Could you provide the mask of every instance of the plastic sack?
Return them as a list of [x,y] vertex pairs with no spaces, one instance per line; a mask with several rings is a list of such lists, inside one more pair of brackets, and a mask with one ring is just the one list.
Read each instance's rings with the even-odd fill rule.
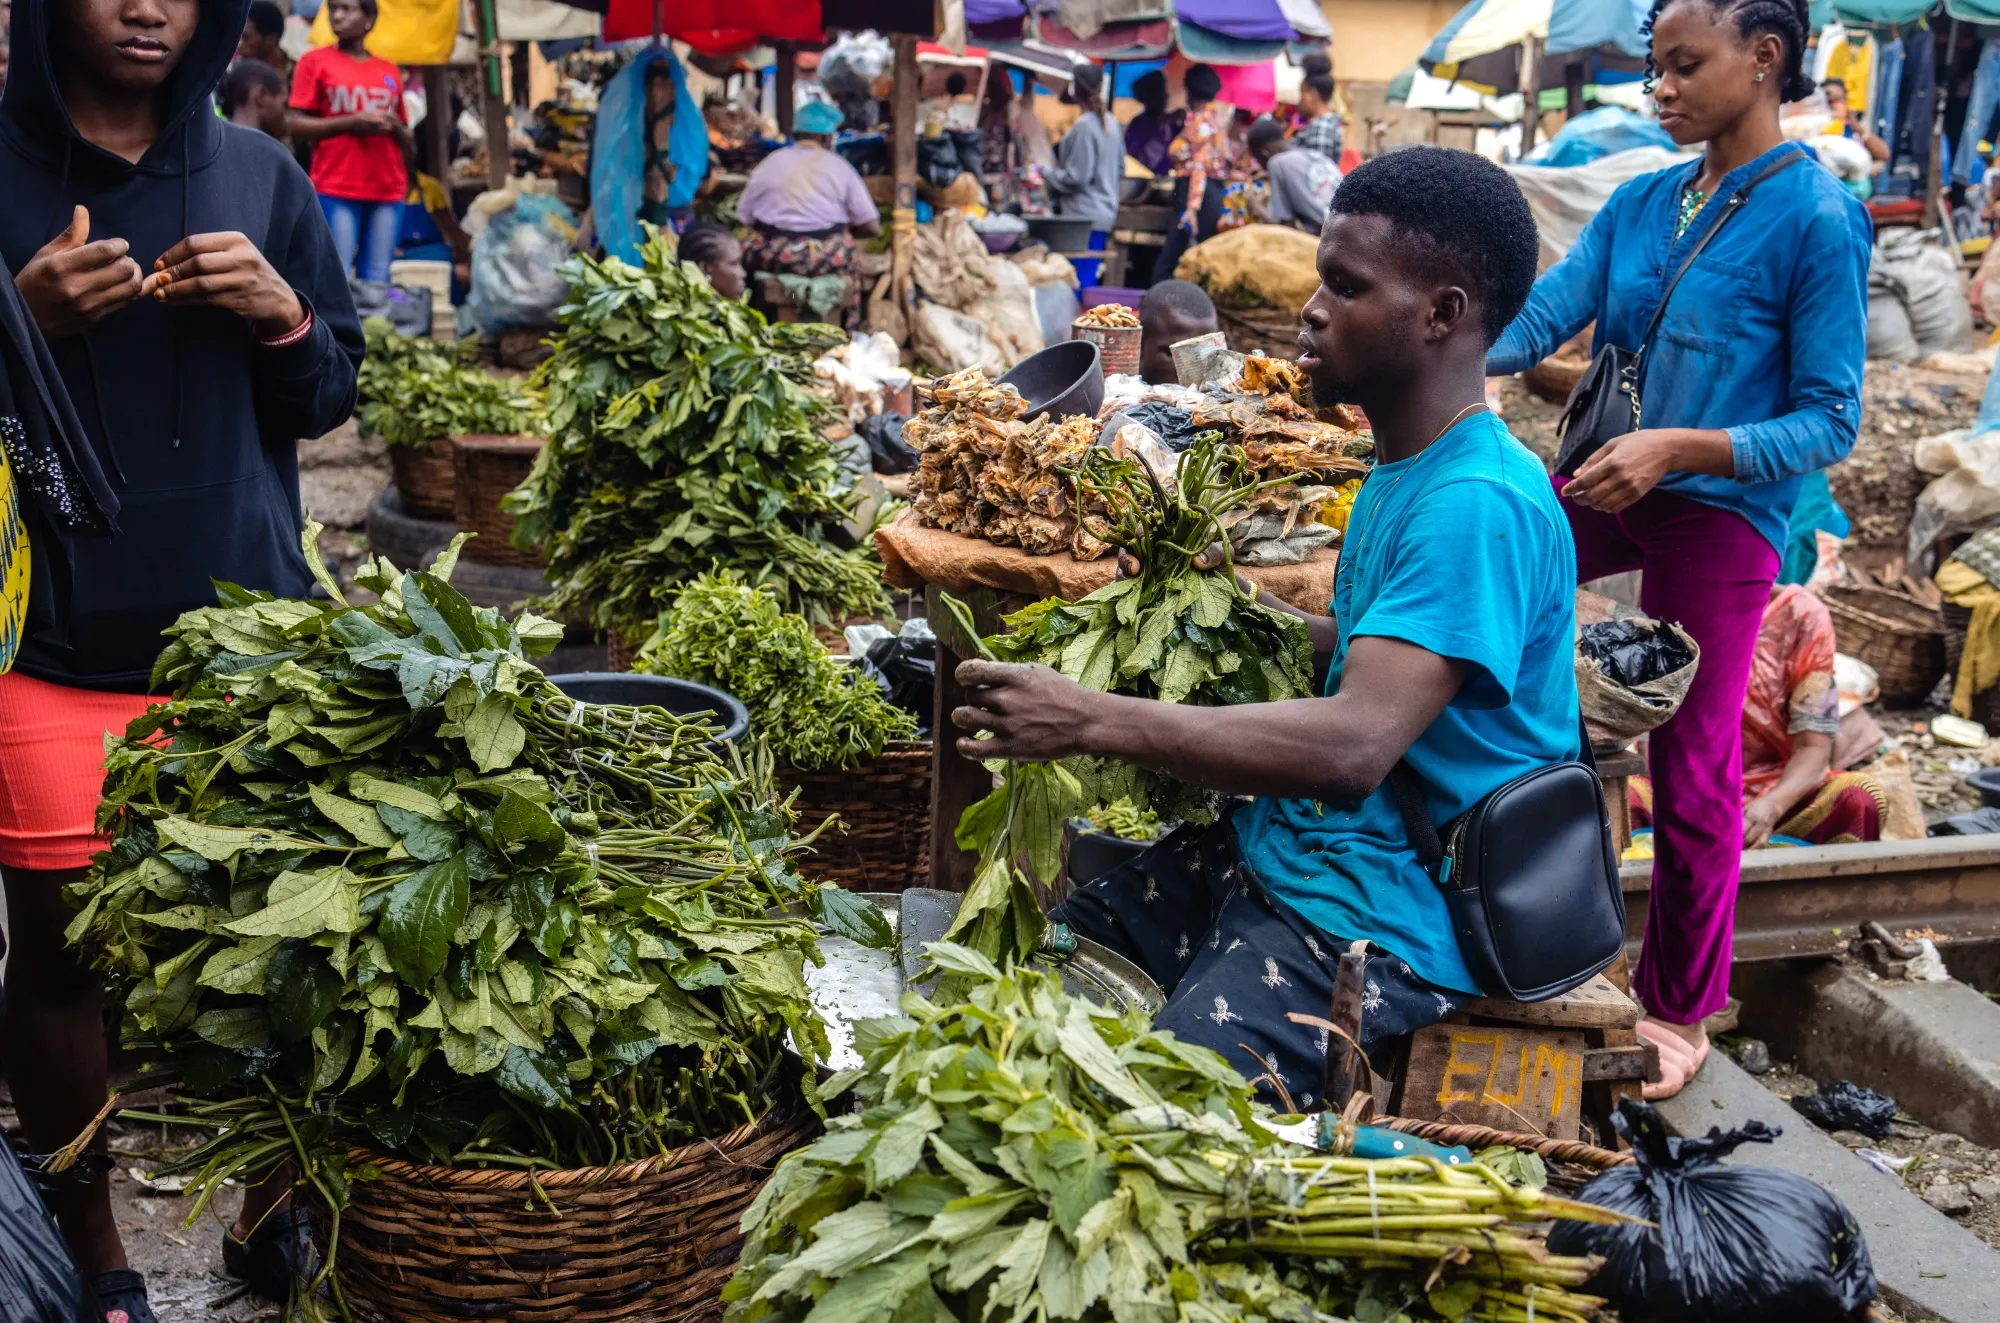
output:
[[350,277],[349,285],[356,312],[364,321],[371,316],[385,317],[399,334],[414,338],[429,338],[432,330],[433,296],[428,288],[404,286]]
[[637,266],[641,239],[638,218],[644,200],[646,69],[660,59],[668,62],[675,93],[675,117],[669,132],[668,156],[676,171],[668,185],[667,204],[671,209],[691,204],[707,173],[709,161],[708,132],[697,101],[690,94],[680,62],[667,47],[651,47],[639,53],[605,85],[595,117],[589,179],[591,210],[596,235],[605,253]]
[[892,411],[869,417],[858,425],[857,433],[867,444],[871,455],[874,472],[878,474],[899,474],[913,472],[918,466],[919,456],[903,439],[904,414]]
[[1729,1133],[1714,1129],[1704,1138],[1672,1138],[1654,1108],[1623,1100],[1613,1125],[1633,1145],[1636,1164],[1616,1167],[1588,1183],[1578,1199],[1652,1222],[1655,1227],[1558,1222],[1547,1239],[1550,1252],[1567,1255],[1600,1254],[1606,1263],[1583,1289],[1607,1298],[1625,1323],[1850,1323],[1878,1296],[1868,1250],[1858,1224],[1839,1198],[1799,1175],[1769,1167],[1723,1165],[1719,1160],[1745,1142],[1770,1142],[1782,1132],[1756,1121]]
[[1148,428],[1168,448],[1176,452],[1186,451],[1194,443],[1197,433],[1188,410],[1159,401],[1144,401],[1123,411],[1128,418]]
[[1820,1127],[1829,1131],[1854,1131],[1876,1140],[1888,1138],[1898,1107],[1896,1100],[1848,1081],[1843,1080],[1821,1086],[1816,1094],[1793,1096],[1790,1101],[1793,1110]]
[[1699,646],[1677,625],[1664,625],[1639,615],[1584,627],[1575,650],[1574,668],[1579,699],[1593,742],[1625,743],[1665,722],[1679,709],[1699,665]]
[[1569,119],[1553,137],[1522,159],[1524,164],[1547,167],[1571,167],[1583,165],[1618,152],[1646,147],[1678,151],[1671,137],[1656,121],[1617,106],[1602,106]]
[[0,1323],[74,1323],[87,1317],[84,1285],[53,1220],[9,1145],[0,1137]]
[[929,739],[934,699],[936,641],[926,619],[917,617],[904,622],[900,634],[880,637],[869,644],[856,663],[863,673],[875,681],[884,698],[893,705],[917,716],[920,738]]
[[494,214],[474,238],[470,287],[464,310],[472,329],[485,336],[515,327],[554,327],[557,309],[568,299],[569,286],[556,272],[556,266],[570,255],[577,232],[577,217],[561,200],[541,193],[519,192],[512,207]]

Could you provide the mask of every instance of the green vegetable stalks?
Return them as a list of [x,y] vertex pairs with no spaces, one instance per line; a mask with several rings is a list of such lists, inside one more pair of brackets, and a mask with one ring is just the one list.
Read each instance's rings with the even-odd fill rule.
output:
[[[1240,589],[1228,557],[1221,517],[1252,499],[1262,486],[1248,478],[1240,454],[1216,433],[1206,433],[1181,457],[1173,486],[1163,484],[1141,465],[1093,448],[1078,471],[1078,490],[1103,502],[1111,541],[1140,559],[1139,576],[1116,581],[1073,603],[1047,598],[1005,618],[1008,632],[986,640],[987,655],[1000,661],[1048,664],[1086,687],[1202,706],[1310,697],[1313,677],[1312,639],[1300,619],[1265,606]],[[965,811],[956,831],[958,845],[981,853],[981,866],[966,894],[954,934],[992,960],[1027,953],[1033,945],[1007,944],[1006,932],[1024,935],[1033,927],[1018,916],[1010,926],[988,919],[1021,893],[1001,885],[1000,862],[1048,885],[1058,879],[1063,821],[1119,799],[1161,821],[1211,822],[1219,809],[1217,797],[1117,760],[1086,756],[1006,771],[1003,785]],[[1212,571],[1195,569],[1196,556],[1220,542],[1225,561]]]
[[726,572],[699,576],[680,593],[634,664],[637,671],[675,676],[718,687],[740,699],[751,713],[752,729],[782,763],[808,771],[853,767],[879,756],[887,741],[916,737],[916,718],[886,701],[875,684],[852,667],[837,662],[803,617],[783,612],[773,588],[749,586],[738,574]]
[[751,584],[771,584],[785,609],[822,624],[888,609],[872,545],[847,550],[834,542],[855,501],[819,428],[827,406],[811,389],[811,360],[844,337],[835,327],[770,323],[743,303],[721,299],[697,269],[677,262],[672,236],[649,230],[640,266],[577,255],[558,269],[572,287],[553,352],[534,377],[546,404],[549,440],[529,478],[503,504],[518,519],[514,541],[524,549],[541,542],[553,590],[551,610],[642,641],[685,582],[711,567],[739,571]]
[[512,435],[533,431],[538,425],[536,402],[517,381],[495,377],[477,368],[460,349],[397,333],[386,318],[370,317],[364,324],[366,348],[358,383],[358,422],[363,434],[379,434],[389,446],[423,447],[436,438],[476,434]]
[[1248,1084],[1217,1054],[1151,1028],[1144,1011],[1112,1015],[1066,995],[1056,977],[1013,965],[1002,970],[963,946],[932,945],[932,962],[970,982],[968,1001],[948,1006],[905,994],[901,1017],[856,1026],[864,1064],[829,1081],[828,1095],[852,1089],[858,1110],[830,1120],[828,1135],[784,1160],[743,1220],[747,1236],[737,1274],[725,1289],[726,1323],[858,1323],[873,1320],[1131,1323],[1315,1323],[1346,1318],[1578,1322],[1598,1316],[1601,1300],[1575,1292],[1601,1261],[1549,1254],[1538,1223],[1557,1217],[1611,1223],[1618,1214],[1511,1184],[1480,1166],[1453,1168],[1429,1159],[1366,1160],[1331,1156],[1280,1142],[1261,1126]]
[[1094,829],[1127,840],[1150,841],[1158,839],[1161,833],[1161,825],[1157,813],[1150,809],[1134,805],[1129,797],[1121,796],[1112,802],[1087,809],[1082,816]]
[[[461,1165],[589,1166],[650,1156],[812,1097],[812,1070],[827,1048],[803,980],[804,961],[817,958],[812,918],[862,942],[887,943],[886,923],[856,896],[799,880],[785,823],[771,810],[766,768],[715,753],[711,727],[655,709],[580,704],[559,693],[530,661],[560,639],[560,627],[527,614],[514,624],[449,588],[457,541],[429,571],[403,573],[375,558],[355,578],[380,600],[350,607],[325,575],[326,601],[292,601],[222,584],[219,605],[182,615],[155,669],[150,691],[170,695],[110,745],[100,826],[114,842],[70,896],[82,908],[67,932],[125,987],[126,1035],[199,1102],[170,1119],[215,1126],[218,1136],[186,1160],[199,1213],[228,1177],[258,1178],[289,1157],[304,1184],[338,1214],[357,1148]],[[316,524],[305,535],[306,562],[317,569]]]

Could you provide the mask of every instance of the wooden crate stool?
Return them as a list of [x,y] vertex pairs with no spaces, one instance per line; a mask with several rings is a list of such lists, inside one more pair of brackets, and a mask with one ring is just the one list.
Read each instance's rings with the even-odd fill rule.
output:
[[1564,996],[1530,1004],[1476,997],[1446,1021],[1415,1033],[1399,1076],[1390,1082],[1388,1099],[1377,1099],[1396,1117],[1466,1123],[1566,1140],[1579,1139],[1581,1119],[1590,1117],[1602,1142],[1609,1145],[1609,1116],[1622,1096],[1638,1097],[1642,1083],[1659,1078],[1657,1051],[1635,1034],[1640,1008],[1612,979],[1601,973]]

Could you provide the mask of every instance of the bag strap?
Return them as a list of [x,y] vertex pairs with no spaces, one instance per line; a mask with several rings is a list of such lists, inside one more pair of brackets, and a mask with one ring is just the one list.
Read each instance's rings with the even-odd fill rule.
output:
[[1806,158],[1806,151],[1802,148],[1769,165],[1739,187],[1728,199],[1723,213],[1702,235],[1672,275],[1633,355],[1630,371],[1636,376],[1644,356],[1663,319],[1667,307],[1678,285],[1699,256],[1735,214],[1742,210],[1752,190],[1768,179]]
[[[1433,870],[1445,857],[1444,847],[1428,810],[1421,777],[1404,757],[1392,768],[1386,780],[1419,861],[1427,870]],[[1580,754],[1576,760],[1596,774],[1597,767],[1587,727],[1579,705],[1578,722]]]

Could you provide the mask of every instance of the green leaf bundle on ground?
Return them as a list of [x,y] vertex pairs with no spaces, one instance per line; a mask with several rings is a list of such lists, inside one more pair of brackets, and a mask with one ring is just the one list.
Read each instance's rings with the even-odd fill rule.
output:
[[114,842],[71,896],[80,909],[68,936],[93,951],[124,987],[127,1036],[195,1101],[175,1117],[221,1131],[187,1163],[205,1200],[225,1177],[262,1171],[287,1158],[338,1207],[352,1148],[459,1165],[593,1166],[650,1156],[806,1100],[826,1041],[802,980],[819,918],[844,935],[881,944],[889,933],[873,909],[796,876],[786,823],[772,811],[767,769],[716,753],[710,727],[657,709],[577,704],[556,690],[530,660],[555,644],[561,629],[529,614],[512,623],[449,588],[457,543],[428,571],[401,572],[375,558],[356,577],[380,601],[349,607],[325,578],[330,601],[289,601],[222,585],[219,605],[184,614],[157,666],[151,690],[169,696],[111,745],[101,823]]
[[513,435],[537,430],[535,402],[519,382],[492,376],[473,365],[459,348],[399,334],[384,317],[365,321],[366,354],[359,372],[357,422],[363,434],[379,434],[389,446],[423,446],[437,438],[480,434]]
[[845,549],[834,540],[854,501],[819,428],[826,405],[810,389],[812,359],[844,337],[831,326],[773,324],[741,302],[721,299],[696,269],[676,261],[672,237],[649,231],[641,266],[577,255],[559,268],[573,289],[552,354],[534,378],[546,404],[549,440],[528,480],[506,499],[520,547],[541,544],[552,584],[552,609],[643,640],[684,583],[710,568],[736,570],[751,584],[771,584],[785,608],[820,624],[887,609],[873,548]]
[[750,713],[752,733],[784,764],[810,772],[852,767],[880,755],[887,741],[915,738],[916,718],[888,702],[872,679],[835,659],[802,616],[784,612],[772,585],[751,586],[733,571],[698,576],[681,591],[634,663],[639,672],[673,676],[720,688],[743,702]]
[[1108,1013],[1065,995],[1056,976],[1018,967],[999,969],[964,946],[932,945],[933,963],[971,982],[967,1001],[946,1006],[906,993],[900,1017],[856,1026],[864,1065],[829,1082],[828,1094],[851,1087],[859,1110],[833,1119],[824,1138],[784,1159],[747,1214],[740,1269],[725,1290],[726,1323],[1192,1323],[1334,1323],[1339,1319],[1575,1323],[1598,1316],[1601,1300],[1575,1292],[1601,1261],[1551,1255],[1536,1224],[1557,1217],[1603,1222],[1617,1215],[1513,1184],[1482,1166],[1452,1168],[1427,1158],[1375,1161],[1331,1156],[1281,1142],[1259,1124],[1248,1084],[1217,1054],[1152,1029],[1144,1012]]

